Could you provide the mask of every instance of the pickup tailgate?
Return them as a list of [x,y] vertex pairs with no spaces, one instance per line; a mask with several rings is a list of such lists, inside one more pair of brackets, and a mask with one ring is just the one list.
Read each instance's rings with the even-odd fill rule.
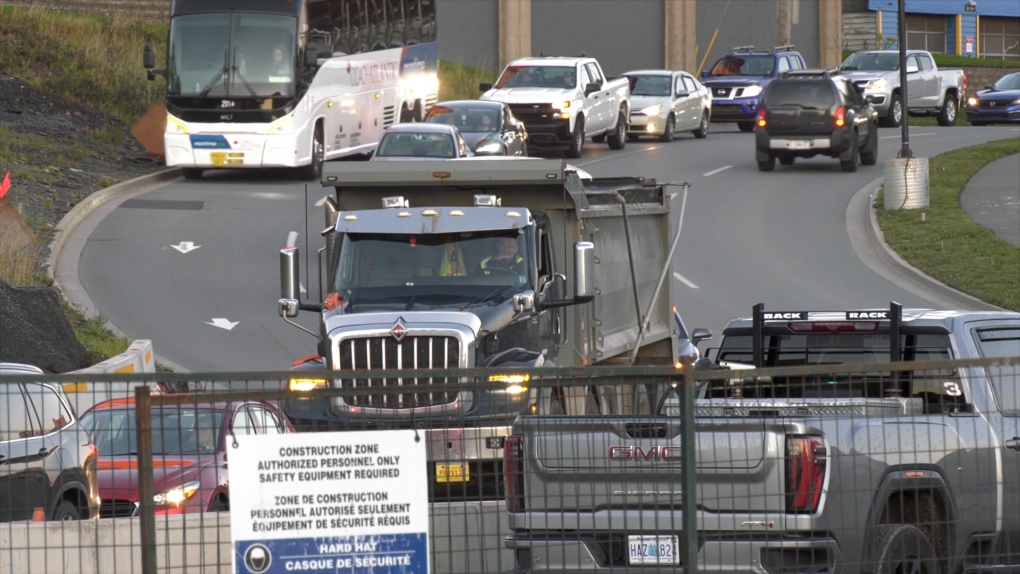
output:
[[[546,509],[588,511],[648,508],[679,509],[681,502],[681,459],[680,421],[676,419],[625,417],[522,417],[516,422],[514,434],[521,435],[521,451],[524,461],[522,490],[524,507],[529,514]],[[702,511],[724,513],[785,512],[784,459],[785,439],[783,426],[758,419],[699,419],[697,426],[697,500]]]

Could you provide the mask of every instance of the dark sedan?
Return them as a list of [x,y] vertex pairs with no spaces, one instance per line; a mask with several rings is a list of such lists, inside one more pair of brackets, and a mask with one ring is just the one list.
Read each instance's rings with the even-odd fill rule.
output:
[[[227,465],[227,447],[231,434],[277,434],[295,432],[293,426],[275,405],[259,401],[237,401],[194,405],[164,405],[151,409],[155,514],[176,514],[211,511],[228,511],[230,498]],[[99,518],[135,516],[139,506],[137,439],[134,398],[105,401],[96,405],[81,417],[81,424],[92,436],[98,450],[98,482],[101,501]]]
[[453,125],[457,128],[476,155],[528,156],[527,139],[527,132],[524,124],[517,120],[505,103],[490,101],[464,100],[437,103],[433,105],[425,118],[426,123]]
[[1020,123],[1020,72],[1014,72],[1001,77],[993,86],[986,86],[984,90],[979,91],[972,97],[968,99],[966,110],[967,119],[971,124],[976,126],[1000,123]]

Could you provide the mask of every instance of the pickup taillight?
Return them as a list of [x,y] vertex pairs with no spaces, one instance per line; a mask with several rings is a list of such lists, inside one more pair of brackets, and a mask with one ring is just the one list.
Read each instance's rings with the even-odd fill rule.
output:
[[759,108],[756,118],[756,123],[757,127],[766,127],[767,123],[766,118],[766,112],[764,108]]
[[506,439],[504,450],[504,479],[505,499],[509,512],[524,511],[523,472],[523,448],[522,437],[512,436]]
[[835,127],[843,127],[845,124],[845,107],[841,106],[836,109],[835,115]]
[[824,483],[826,468],[826,454],[822,438],[816,436],[792,435],[787,438],[786,449],[787,475],[787,513],[813,513],[817,511]]

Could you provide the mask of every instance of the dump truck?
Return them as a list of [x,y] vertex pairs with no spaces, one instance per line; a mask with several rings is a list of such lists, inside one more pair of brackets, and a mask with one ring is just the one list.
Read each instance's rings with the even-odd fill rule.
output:
[[[687,184],[670,184],[639,177],[583,178],[562,160],[523,158],[480,158],[469,160],[326,164],[322,184],[336,189],[325,201],[327,227],[319,254],[322,304],[300,300],[299,248],[282,249],[280,315],[292,324],[301,309],[321,314],[317,332],[301,327],[319,339],[317,352],[294,363],[290,389],[346,388],[351,395],[322,398],[311,396],[283,401],[282,407],[299,431],[420,428],[428,442],[433,501],[450,497],[500,498],[504,440],[517,416],[649,412],[659,390],[598,385],[572,392],[529,387],[527,378],[507,368],[586,367],[614,364],[676,364],[670,310],[679,292],[670,264],[678,243]],[[484,368],[483,383],[504,383],[494,390],[471,387],[476,378],[454,377],[349,378],[345,372],[386,369],[412,369]],[[380,390],[399,385],[400,393]]]

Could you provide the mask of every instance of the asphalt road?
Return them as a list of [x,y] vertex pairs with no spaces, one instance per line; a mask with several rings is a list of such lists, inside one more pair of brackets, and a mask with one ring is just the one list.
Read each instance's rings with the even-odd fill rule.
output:
[[[322,209],[314,205],[333,189],[298,182],[288,174],[268,172],[209,172],[201,182],[177,180],[129,195],[97,210],[76,231],[81,256],[61,259],[76,272],[85,299],[130,338],[150,338],[158,355],[173,365],[194,372],[286,370],[295,358],[315,352],[316,339],[286,324],[276,312],[279,289],[279,249],[294,243],[302,249],[302,273],[314,272],[304,283],[318,300],[315,250],[321,245]],[[847,223],[848,205],[857,192],[884,174],[884,161],[895,157],[900,145],[899,130],[881,130],[879,164],[843,174],[836,160],[818,157],[761,174],[754,163],[753,135],[715,125],[707,140],[697,140],[685,133],[672,143],[629,143],[623,151],[610,151],[605,144],[588,144],[578,165],[596,176],[640,176],[692,183],[674,270],[684,285],[679,307],[689,328],[704,326],[718,334],[730,318],[750,315],[752,305],[762,301],[767,309],[814,310],[885,307],[892,299],[908,307],[974,306],[964,298],[949,297],[902,278],[868,254],[862,254]],[[989,141],[1017,136],[1015,129],[1000,127],[918,127],[911,130],[911,146],[916,156],[925,157]],[[315,314],[304,312],[298,322],[314,330]]]

